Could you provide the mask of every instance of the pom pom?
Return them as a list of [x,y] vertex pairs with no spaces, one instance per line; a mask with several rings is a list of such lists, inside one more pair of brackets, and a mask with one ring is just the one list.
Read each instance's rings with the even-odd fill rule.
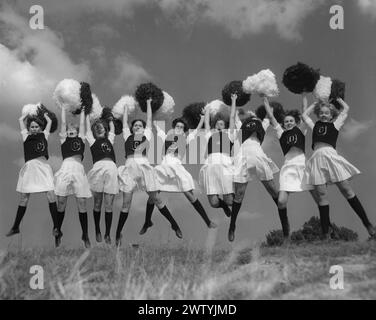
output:
[[53,98],[58,107],[63,108],[70,112],[75,113],[80,113],[81,107],[81,101],[80,94],[81,86],[79,82],[73,79],[65,79],[60,81],[56,87],[53,94]]
[[22,111],[22,115],[25,116],[37,116],[39,105],[40,104],[28,104],[24,106],[23,105]]
[[298,62],[297,64],[290,67],[285,70],[282,81],[286,88],[290,91],[296,94],[301,94],[305,92],[312,92],[314,89],[320,77],[319,70],[315,70],[305,64]]
[[128,114],[134,113],[136,106],[137,103],[133,96],[125,95],[126,96],[122,96],[117,103],[113,106],[112,111],[113,114],[115,118],[120,119],[123,117],[124,111],[124,106],[127,106]]
[[46,112],[48,116],[52,121],[51,127],[50,129],[50,133],[52,133],[56,131],[58,126],[58,121],[55,113],[54,113],[48,109],[42,104],[40,103],[38,106],[38,111],[36,116],[41,120],[43,124],[43,128],[42,129],[44,130],[47,124],[47,120],[45,119],[44,115]]
[[243,89],[246,93],[255,94],[255,93],[263,96],[272,97],[278,96],[279,92],[278,86],[276,80],[274,73],[268,69],[262,71],[249,77],[243,81],[242,86],[243,84]]
[[201,116],[203,113],[206,104],[203,102],[199,102],[197,103],[193,103],[185,107],[182,114],[190,129],[195,129],[198,125],[200,121]]
[[98,98],[95,94],[92,94],[93,101],[93,105],[92,110],[90,114],[90,121],[93,122],[97,120],[101,117],[102,113],[102,109],[103,109]]
[[321,76],[319,81],[317,83],[313,93],[316,98],[323,101],[328,101],[331,91],[332,82],[331,78],[327,77]]
[[81,82],[80,85],[80,98],[81,104],[80,102],[81,108],[76,114],[78,114],[80,113],[82,108],[84,108],[85,112],[86,115],[90,114],[92,110],[93,102],[92,94],[91,91],[90,86],[89,84],[85,82]]
[[231,99],[231,95],[233,94],[237,94],[236,106],[244,106],[250,99],[251,95],[247,93],[244,92],[242,84],[242,81],[232,81],[225,86],[222,91],[222,96],[223,102],[227,105],[231,106],[232,101]]
[[219,117],[227,123],[230,119],[230,114],[231,110],[230,107],[225,104],[220,100],[214,100],[206,105],[204,109],[208,108],[209,109],[210,117],[210,123],[211,127],[214,127],[215,123],[213,122]]
[[339,80],[335,79],[333,80],[332,81],[331,92],[329,98],[329,102],[333,104],[339,111],[342,107],[336,100],[338,98],[340,98],[344,100],[345,96],[345,83]]
[[168,94],[167,92],[163,91],[164,98],[162,106],[158,110],[154,115],[153,118],[154,120],[158,120],[167,119],[171,117],[174,111],[175,103],[173,97]]
[[152,83],[145,83],[138,86],[135,93],[135,97],[142,111],[143,112],[147,112],[147,101],[150,97],[152,100],[151,105],[153,113],[157,111],[162,105],[163,104],[164,96],[162,90]]
[[[283,123],[285,112],[282,105],[279,103],[271,100],[270,105],[273,110],[273,114],[275,118],[278,123]],[[260,120],[264,120],[264,119],[266,116],[267,115],[266,110],[264,105],[260,105],[256,110],[256,115]]]
[[120,119],[116,119],[113,114],[111,109],[110,108],[105,106],[104,108],[103,106],[102,114],[100,118],[100,119],[105,125],[107,130],[109,130],[109,123],[112,121],[114,123],[115,131],[115,135],[118,135],[122,133],[123,125],[121,120]]

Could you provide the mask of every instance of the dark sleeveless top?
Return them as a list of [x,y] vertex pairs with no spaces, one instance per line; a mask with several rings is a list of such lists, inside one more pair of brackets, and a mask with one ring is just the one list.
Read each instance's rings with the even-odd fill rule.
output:
[[100,138],[96,139],[94,144],[90,147],[93,160],[93,164],[105,158],[109,158],[114,162],[116,163],[116,160],[113,146],[109,139],[107,138]]
[[24,142],[24,156],[25,162],[39,157],[43,157],[43,156],[48,160],[49,156],[48,151],[48,144],[46,139],[44,133],[39,133],[35,134],[29,134]]
[[320,142],[322,142],[331,145],[335,150],[336,148],[336,144],[338,137],[339,132],[335,127],[333,122],[325,122],[317,121],[313,129],[312,140],[312,150],[314,147],[315,143]]
[[76,137],[72,138],[67,136],[63,144],[61,144],[61,150],[63,159],[65,159],[76,155],[80,155],[81,157],[81,161],[83,160],[84,156],[85,147],[85,143],[83,141],[80,137]]
[[284,155],[286,155],[292,147],[295,147],[303,151],[304,154],[305,150],[305,137],[301,130],[296,126],[290,130],[288,130],[284,131],[279,140],[280,140],[280,144]]

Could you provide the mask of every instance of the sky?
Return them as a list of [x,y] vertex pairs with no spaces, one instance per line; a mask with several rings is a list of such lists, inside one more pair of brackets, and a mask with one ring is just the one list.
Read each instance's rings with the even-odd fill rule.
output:
[[[123,94],[133,94],[137,84],[151,80],[172,96],[176,103],[174,116],[179,116],[184,106],[196,101],[210,101],[221,97],[221,90],[228,81],[241,80],[267,67],[276,74],[281,95],[276,99],[287,109],[301,107],[301,96],[290,93],[281,82],[284,69],[299,61],[320,69],[323,74],[346,82],[346,101],[351,107],[349,118],[339,137],[338,151],[363,172],[351,182],[371,220],[376,224],[376,200],[372,192],[376,178],[375,154],[376,44],[373,40],[376,26],[376,0],[335,1],[327,0],[231,0],[84,0],[76,1],[41,0],[37,2],[44,8],[44,30],[34,30],[29,27],[30,7],[36,3],[30,0],[0,0],[0,160],[0,247],[53,247],[51,222],[45,195],[32,195],[22,226],[22,235],[9,239],[4,236],[12,224],[17,209],[19,196],[15,190],[19,171],[23,163],[23,149],[17,121],[23,105],[41,101],[52,110],[58,111],[52,100],[52,93],[57,83],[65,77],[90,82],[92,90],[99,98],[102,104],[113,106]],[[252,241],[263,241],[267,232],[280,227],[277,210],[261,183],[256,181],[249,184],[238,222],[235,244]],[[146,197],[145,193],[136,193],[134,197],[129,218],[123,232],[123,243],[179,243],[166,222],[155,209],[153,227],[142,237],[137,234],[143,223]],[[168,206],[182,228],[185,242],[198,247],[204,246],[208,240],[208,231],[203,222],[182,194],[163,195],[168,201]],[[332,220],[338,225],[353,229],[365,240],[366,234],[359,220],[334,185],[329,188]],[[317,208],[307,192],[291,195],[288,213],[292,230],[296,230],[313,215],[318,216]],[[75,201],[69,198],[63,229],[63,246],[72,247],[80,246],[80,229]],[[210,208],[204,192],[196,191],[208,214],[220,225],[211,237],[218,246],[230,247],[227,238],[228,221],[221,210]],[[266,153],[281,167],[283,161],[282,153],[273,130],[269,130],[263,146]],[[341,5],[344,10],[344,30],[332,30],[328,24],[332,16],[329,9],[334,5]],[[55,172],[61,164],[60,146],[56,133],[49,139],[50,163]],[[124,163],[123,141],[119,135],[115,143],[118,167]],[[116,196],[113,225],[115,231],[122,197]],[[94,244],[92,201],[88,201],[89,225]],[[200,165],[188,165],[187,168],[197,182]],[[253,95],[248,107],[255,109],[262,100]],[[91,157],[88,147],[84,163],[87,172],[91,166]],[[306,154],[311,155],[309,136]]]

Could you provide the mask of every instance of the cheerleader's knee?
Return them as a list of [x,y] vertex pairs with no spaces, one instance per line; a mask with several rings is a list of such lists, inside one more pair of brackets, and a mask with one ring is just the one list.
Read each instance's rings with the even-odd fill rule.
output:
[[54,192],[53,190],[51,191],[47,191],[46,195],[47,193],[47,196],[48,202],[51,203],[56,202],[56,197]]
[[20,198],[19,205],[22,206],[26,207],[28,203],[30,197],[30,193],[21,193]]
[[218,208],[220,206],[219,199],[218,195],[208,195],[208,199],[211,207],[214,208]]

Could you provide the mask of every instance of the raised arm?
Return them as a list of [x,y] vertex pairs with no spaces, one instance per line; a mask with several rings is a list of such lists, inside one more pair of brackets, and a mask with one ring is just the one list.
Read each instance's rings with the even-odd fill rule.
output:
[[342,110],[340,112],[338,116],[334,122],[334,124],[338,131],[339,131],[344,124],[346,119],[347,119],[349,110],[350,108],[348,104],[342,99],[341,98],[337,98],[337,102],[342,106]]
[[307,97],[305,93],[303,93],[302,96],[302,113],[306,111],[308,107],[308,102]]
[[85,112],[83,107],[80,114],[79,134],[79,136],[83,139],[85,136]]
[[22,115],[19,119],[20,130],[22,131],[27,130],[26,125],[25,127],[25,122],[24,122],[26,117],[28,116],[26,115]]
[[109,132],[114,135],[115,135],[115,127],[113,121],[110,121],[109,124],[110,131]]
[[151,106],[152,98],[149,98],[147,101],[147,114],[146,127],[151,128],[152,128],[152,110]]
[[51,128],[52,122],[52,121],[49,117],[47,113],[48,112],[44,113],[44,118],[46,119],[47,123],[47,124],[44,131],[47,131],[49,133]]
[[124,105],[123,123],[123,129],[129,129],[128,120],[128,106],[126,105]]
[[236,105],[237,95],[238,94],[232,94],[231,97],[232,102],[231,106],[230,119],[229,128],[231,132],[234,129],[235,125]]
[[91,125],[90,121],[90,117],[88,114],[86,117],[86,134],[88,134],[92,135]]
[[62,108],[61,111],[61,125],[60,134],[61,136],[65,136],[66,134],[66,113],[65,108]]
[[343,109],[341,110],[341,114],[343,113],[348,114],[348,113],[350,109],[349,105],[341,98],[337,98],[337,102],[341,105]]
[[273,111],[270,105],[267,97],[265,95],[264,97],[264,104],[266,111],[267,114],[271,122],[273,127],[276,128],[279,124],[275,118],[273,112]]
[[205,129],[207,132],[210,131],[211,127],[210,129],[210,108],[208,107],[206,107],[205,112]]
[[307,124],[308,128],[309,126],[312,130],[314,126],[314,123],[310,117],[310,115],[314,109],[316,104],[316,102],[314,102],[307,108],[306,109],[302,114],[302,117],[303,121]]
[[158,121],[154,120],[156,121],[153,121],[153,124],[156,129],[157,133],[157,134],[163,141],[165,140],[167,135],[166,134],[164,130],[158,125]]

